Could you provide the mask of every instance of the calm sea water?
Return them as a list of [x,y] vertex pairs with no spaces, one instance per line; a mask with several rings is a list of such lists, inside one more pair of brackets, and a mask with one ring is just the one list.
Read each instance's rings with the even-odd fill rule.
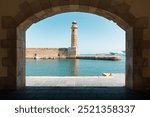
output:
[[46,60],[26,60],[26,76],[93,76],[100,75],[103,73],[111,72],[114,73],[125,73],[125,56],[122,56],[122,60],[120,61],[115,61],[97,60],[87,60],[79,59],[81,60],[75,59],[77,60],[71,59],[58,59],[50,60],[52,59]]

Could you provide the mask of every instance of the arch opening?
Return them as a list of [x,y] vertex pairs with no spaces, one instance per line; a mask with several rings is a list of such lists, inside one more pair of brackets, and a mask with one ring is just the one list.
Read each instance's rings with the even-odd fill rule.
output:
[[[26,43],[26,57],[27,61],[26,74],[28,76],[67,76],[101,76],[105,73],[125,73],[125,54],[121,51],[125,50],[125,31],[123,30],[117,25],[111,21],[99,16],[87,13],[69,12],[70,13],[65,13],[54,16],[41,21],[30,27],[27,31],[26,36],[27,34]],[[77,22],[78,30],[77,44],[72,46],[78,45],[78,56],[84,57],[98,56],[96,57],[103,56],[108,57],[110,56],[117,57],[117,55],[122,58],[120,61],[109,61],[93,60],[85,58],[77,61],[75,61],[65,58],[69,55],[67,51],[72,45],[71,40],[71,33],[76,33],[74,28],[72,30],[72,24],[75,19]],[[49,66],[48,72],[38,73],[40,66],[36,66],[38,62],[44,62],[46,58]],[[57,65],[51,69],[50,61],[53,61],[53,65]],[[116,69],[112,70],[110,66],[112,63]],[[47,71],[44,66],[40,71]],[[66,63],[66,67],[61,61],[62,59]],[[32,60],[32,59],[37,57],[38,61]],[[72,65],[72,68],[64,68]],[[36,73],[29,72],[34,70]],[[71,69],[75,72],[73,74],[71,71]],[[34,65],[37,67],[32,67]],[[78,68],[80,70],[77,70],[77,66]]]
[[[17,27],[17,87],[20,88],[25,86],[25,47],[25,32],[32,24],[37,22],[48,17],[53,16],[57,14],[68,12],[82,12],[91,13],[96,15],[105,17],[105,18],[113,21],[119,25],[120,27],[126,31],[126,86],[132,88],[132,84],[133,76],[132,77],[133,69],[133,30],[132,26],[131,26],[121,18],[118,16],[108,11],[104,10],[95,7],[83,6],[81,4],[79,9],[79,6],[79,5],[72,5],[70,6],[64,6],[54,7],[51,9],[47,9],[39,12],[29,17]],[[82,6],[83,8],[84,9],[80,9]],[[89,9],[86,9],[87,8]]]

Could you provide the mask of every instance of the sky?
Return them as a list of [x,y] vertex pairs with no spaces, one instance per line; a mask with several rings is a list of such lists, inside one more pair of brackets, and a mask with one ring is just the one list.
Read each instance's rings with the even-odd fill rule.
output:
[[64,13],[52,16],[40,21],[32,25],[26,32],[26,48],[67,48],[71,46],[71,26],[73,21],[77,21],[78,25],[78,40],[79,52],[82,54],[94,54],[112,52],[119,52],[125,50],[125,31],[118,26],[117,24],[112,21],[108,20],[103,17],[98,16],[93,14],[85,13],[73,12],[69,12],[71,13]]

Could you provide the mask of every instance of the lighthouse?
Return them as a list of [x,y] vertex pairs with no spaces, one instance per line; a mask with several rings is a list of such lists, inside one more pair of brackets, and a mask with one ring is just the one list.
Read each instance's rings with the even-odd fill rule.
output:
[[71,47],[73,48],[77,48],[78,47],[77,43],[78,39],[78,29],[77,22],[75,21],[73,22],[72,23],[71,32],[72,30],[71,39]]
[[68,48],[68,56],[73,57],[75,57],[79,55],[78,46],[78,29],[77,22],[75,21],[72,22],[71,31],[71,46],[72,47]]

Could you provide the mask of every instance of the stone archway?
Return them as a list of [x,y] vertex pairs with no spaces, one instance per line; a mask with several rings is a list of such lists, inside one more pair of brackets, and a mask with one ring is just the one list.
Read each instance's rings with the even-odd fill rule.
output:
[[[3,60],[3,66],[7,66],[8,72],[7,80],[5,79],[1,80],[4,82],[5,86],[4,88],[11,89],[17,89],[25,87],[25,30],[29,27],[34,23],[39,21],[43,19],[60,13],[69,12],[83,12],[92,13],[97,15],[102,16],[115,22],[126,31],[126,54],[127,52],[126,61],[126,86],[131,89],[137,90],[145,88],[143,84],[150,81],[149,79],[145,80],[142,79],[142,73],[141,68],[146,65],[147,59],[142,57],[142,45],[141,45],[143,38],[143,30],[147,28],[148,24],[148,17],[135,17],[130,11],[130,6],[122,0],[112,0],[114,1],[106,0],[29,0],[22,2],[19,6],[20,9],[15,17],[7,16],[2,16],[2,24],[4,29],[7,30],[7,41],[3,41],[3,47],[7,46],[8,50],[8,57]],[[14,38],[11,41],[10,38]]]

